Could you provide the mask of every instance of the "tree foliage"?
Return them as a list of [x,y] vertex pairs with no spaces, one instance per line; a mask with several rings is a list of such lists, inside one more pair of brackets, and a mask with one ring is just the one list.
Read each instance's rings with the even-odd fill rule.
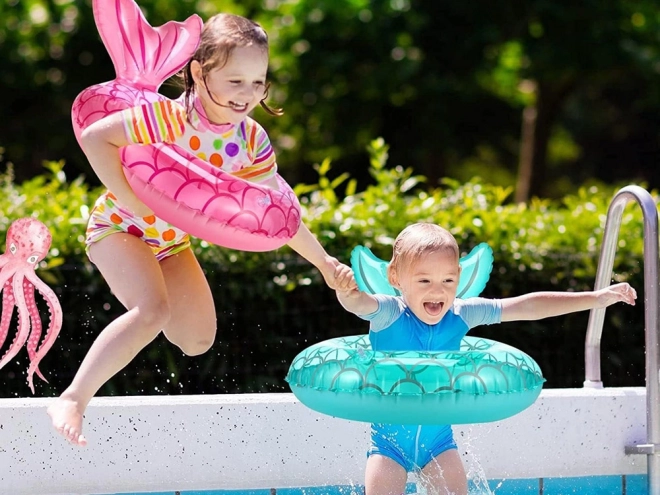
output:
[[[525,2],[431,2],[420,0],[371,1],[367,0],[142,0],[138,1],[152,25],[198,13],[206,18],[218,11],[230,11],[260,20],[270,34],[274,102],[285,109],[285,116],[276,120],[257,110],[256,116],[268,129],[278,150],[280,167],[291,182],[314,180],[312,164],[331,157],[336,173],[350,171],[362,186],[373,179],[364,171],[365,146],[380,135],[390,144],[393,163],[407,163],[434,183],[446,176],[465,181],[477,174],[500,185],[513,185],[520,161],[522,111],[529,106],[537,108],[533,139],[531,194],[559,197],[593,177],[604,181],[643,180],[653,186],[660,185],[658,162],[660,89],[660,8],[655,0],[615,0],[571,2],[532,0]],[[69,111],[74,98],[86,86],[113,78],[112,65],[98,37],[89,0],[1,0],[0,5],[0,57],[3,61],[0,89],[5,96],[0,101],[0,142],[7,160],[15,164],[17,178],[25,179],[39,173],[43,159],[64,159],[71,171],[91,174],[71,130]],[[163,92],[173,96],[178,90],[167,84]]]

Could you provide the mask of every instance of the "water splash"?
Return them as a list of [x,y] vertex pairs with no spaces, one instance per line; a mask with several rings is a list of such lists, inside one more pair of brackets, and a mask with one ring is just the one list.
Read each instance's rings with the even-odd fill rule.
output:
[[[468,493],[471,495],[496,495],[490,488],[487,477],[479,458],[475,453],[476,449],[472,449],[471,442],[473,435],[473,430],[471,425],[464,429],[465,433],[464,440],[465,454],[463,458],[466,468],[466,472],[468,480]],[[501,485],[501,481],[497,487],[498,489]],[[485,434],[491,433],[488,430]]]
[[[472,427],[465,425],[463,430],[461,455],[466,472],[468,483],[468,495],[496,495],[495,490],[499,489],[502,485],[504,481],[501,481],[491,490],[487,477],[479,458],[475,453],[475,449],[472,448],[471,441],[474,437]],[[415,475],[417,479],[417,490],[414,495],[428,495],[429,493],[426,487],[428,481],[421,472]]]

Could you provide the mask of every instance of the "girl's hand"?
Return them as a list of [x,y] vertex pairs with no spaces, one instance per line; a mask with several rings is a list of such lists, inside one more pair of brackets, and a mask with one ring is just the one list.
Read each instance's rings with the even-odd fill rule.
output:
[[129,207],[130,210],[138,217],[143,218],[149,216],[153,216],[154,214],[152,210],[143,203],[139,201],[139,204],[137,204],[133,207]]
[[148,207],[133,194],[125,194],[124,197],[120,197],[115,194],[120,205],[127,209],[137,217],[144,218],[142,217],[150,216],[154,214],[152,210]]
[[597,304],[595,308],[605,308],[618,302],[623,302],[631,305],[635,305],[635,301],[637,297],[636,291],[627,283],[620,283],[595,291]]
[[339,262],[335,257],[327,256],[322,265],[318,267],[322,274],[326,283],[330,289],[339,290],[338,276],[342,276],[342,283],[347,284],[343,290],[349,287],[352,289],[357,289],[357,285],[354,279],[351,268]]

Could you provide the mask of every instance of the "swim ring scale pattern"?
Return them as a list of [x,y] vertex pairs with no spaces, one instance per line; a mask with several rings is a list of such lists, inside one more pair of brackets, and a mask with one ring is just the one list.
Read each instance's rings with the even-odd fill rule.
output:
[[394,352],[372,351],[367,335],[331,339],[311,346],[297,356],[292,363],[286,379],[295,395],[310,408],[334,416],[362,421],[409,424],[450,424],[492,421],[507,417],[531,405],[538,396],[545,380],[537,363],[529,356],[515,348],[489,339],[465,337],[459,351],[425,352],[400,351]]
[[[178,214],[191,216],[190,209],[200,218],[195,222],[185,222],[185,217],[180,220],[188,233],[219,245],[251,251],[264,251],[278,248],[296,234],[301,223],[300,206],[295,194],[286,182],[276,175],[280,190],[258,186],[230,175],[189,153],[176,145],[158,144],[150,146],[132,145],[122,148],[121,155],[127,177],[133,189],[140,193],[141,198],[158,215],[175,224]],[[233,233],[227,235],[231,228]]]

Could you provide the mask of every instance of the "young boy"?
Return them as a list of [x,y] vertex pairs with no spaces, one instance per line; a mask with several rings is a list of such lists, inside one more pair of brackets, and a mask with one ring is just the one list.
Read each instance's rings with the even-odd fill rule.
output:
[[[458,350],[462,339],[471,328],[480,325],[522,320],[535,320],[589,309],[606,307],[621,301],[634,306],[637,293],[628,283],[621,283],[596,291],[574,292],[540,292],[504,299],[471,298],[464,300],[455,298],[460,273],[458,245],[454,237],[446,230],[434,224],[419,223],[406,227],[395,240],[392,260],[388,268],[388,281],[401,292],[402,296],[369,295],[355,289],[351,270],[344,266],[337,268],[337,297],[345,309],[370,322],[369,336],[373,350],[384,351],[419,350],[423,351]],[[408,472],[418,472],[428,494],[467,495],[467,478],[449,425],[428,426],[373,424],[365,478],[366,495],[399,495],[404,493]]]

